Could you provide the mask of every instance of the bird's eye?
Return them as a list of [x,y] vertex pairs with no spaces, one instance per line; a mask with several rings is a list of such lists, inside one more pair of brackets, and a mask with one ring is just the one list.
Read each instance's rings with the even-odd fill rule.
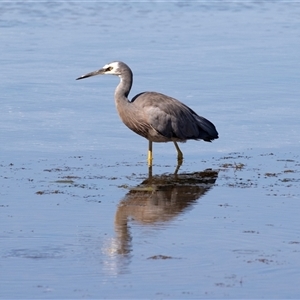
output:
[[114,68],[110,66],[111,67],[109,67],[104,71],[110,71]]

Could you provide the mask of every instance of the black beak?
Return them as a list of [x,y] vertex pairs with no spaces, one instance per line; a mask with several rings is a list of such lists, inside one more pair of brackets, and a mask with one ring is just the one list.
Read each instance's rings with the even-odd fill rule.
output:
[[105,73],[105,69],[99,69],[101,70],[94,71],[81,76],[75,79],[78,80],[94,76],[103,74]]

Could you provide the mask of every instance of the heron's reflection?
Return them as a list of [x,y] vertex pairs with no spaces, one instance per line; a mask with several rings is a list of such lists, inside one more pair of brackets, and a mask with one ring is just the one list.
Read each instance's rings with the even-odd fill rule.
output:
[[179,174],[151,176],[136,187],[131,189],[119,203],[115,217],[115,225],[117,253],[123,255],[127,255],[131,252],[132,244],[129,222],[134,221],[146,225],[152,225],[167,222],[177,216],[191,206],[194,202],[205,194],[214,185],[219,172],[209,169],[203,171],[187,174]]

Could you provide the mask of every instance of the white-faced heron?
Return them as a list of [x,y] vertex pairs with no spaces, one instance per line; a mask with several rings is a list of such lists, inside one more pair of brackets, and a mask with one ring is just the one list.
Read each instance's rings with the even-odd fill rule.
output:
[[131,89],[133,80],[133,74],[130,68],[123,62],[116,61],[105,65],[104,67],[96,71],[80,76],[77,80],[97,75],[105,74],[116,75],[120,77],[120,82],[115,91],[115,102],[118,113],[124,124],[130,129],[136,133],[149,140],[148,161],[148,165],[152,167],[152,142],[173,142],[178,154],[178,165],[182,165],[183,155],[177,143],[178,142],[185,142],[190,139],[197,140],[201,139],[208,142],[218,138],[218,133],[215,127],[210,121],[199,115],[190,108],[181,102],[175,99],[160,93],[154,92],[144,92],[133,97],[131,101],[127,98]]

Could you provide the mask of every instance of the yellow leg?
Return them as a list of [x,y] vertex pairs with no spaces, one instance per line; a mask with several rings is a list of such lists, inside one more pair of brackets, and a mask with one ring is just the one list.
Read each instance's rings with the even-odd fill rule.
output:
[[178,154],[177,158],[179,163],[180,160],[182,163],[183,158],[183,154],[180,149],[177,143],[174,141],[174,144]]
[[177,143],[174,140],[174,144],[178,154],[177,159],[178,161],[176,169],[174,173],[175,174],[177,174],[181,165],[182,165],[183,159],[183,154],[180,149]]
[[152,152],[152,141],[149,141],[148,156],[148,165],[149,167],[152,166],[153,155]]

